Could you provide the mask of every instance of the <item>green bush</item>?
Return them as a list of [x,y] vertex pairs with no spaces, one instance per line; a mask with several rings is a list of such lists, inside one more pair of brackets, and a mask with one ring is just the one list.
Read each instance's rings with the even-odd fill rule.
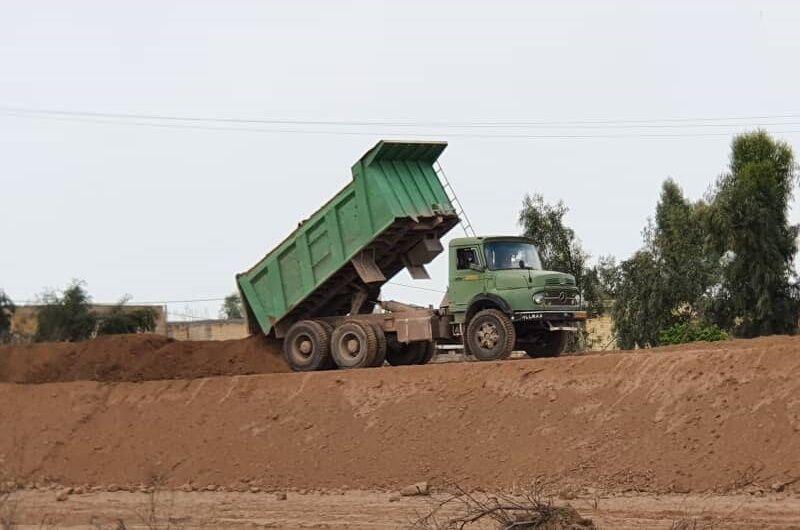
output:
[[151,332],[155,330],[157,314],[153,308],[145,308],[133,309],[125,307],[126,299],[123,299],[119,304],[115,306],[106,314],[99,318],[99,324],[97,328],[97,335],[130,334],[134,333]]
[[15,306],[11,300],[1,288],[0,291],[0,343],[5,342],[10,337],[11,320],[15,310]]
[[46,342],[65,341],[72,342],[84,340],[91,337],[97,327],[97,317],[91,310],[91,298],[85,289],[83,282],[74,280],[60,296],[55,292],[45,292],[42,296],[43,304],[38,311],[38,323],[35,342]]
[[666,345],[679,344],[698,341],[712,342],[730,339],[729,334],[714,325],[702,325],[695,323],[680,323],[661,331],[659,337],[659,345]]

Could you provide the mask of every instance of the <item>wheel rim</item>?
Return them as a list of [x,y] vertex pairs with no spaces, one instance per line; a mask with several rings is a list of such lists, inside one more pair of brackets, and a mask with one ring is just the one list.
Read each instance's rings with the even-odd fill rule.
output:
[[351,332],[348,332],[343,334],[339,341],[339,351],[352,358],[358,358],[361,352],[361,342],[356,334]]
[[494,349],[500,340],[500,335],[497,326],[491,322],[485,322],[481,324],[476,333],[478,345],[483,349],[490,350]]
[[302,359],[307,360],[313,356],[314,350],[314,346],[312,338],[307,334],[299,334],[294,340],[292,344],[292,354]]

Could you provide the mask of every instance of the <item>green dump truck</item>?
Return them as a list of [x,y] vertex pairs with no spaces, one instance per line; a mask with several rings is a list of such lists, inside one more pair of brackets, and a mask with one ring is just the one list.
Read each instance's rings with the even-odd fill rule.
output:
[[575,331],[575,323],[586,318],[572,275],[542,270],[535,246],[526,238],[511,236],[453,238],[449,245],[449,289],[439,309],[380,300],[380,287],[404,268],[415,279],[429,279],[425,266],[444,250],[440,239],[461,221],[434,167],[447,143],[381,141],[352,166],[352,181],[249,270],[236,276],[251,333],[264,333],[283,340],[283,350],[289,364],[296,371],[382,366],[386,360],[392,365],[423,364],[431,360],[437,343],[463,344],[465,352],[481,360],[504,359],[514,350],[523,350],[531,356],[554,356],[562,352],[568,333]]

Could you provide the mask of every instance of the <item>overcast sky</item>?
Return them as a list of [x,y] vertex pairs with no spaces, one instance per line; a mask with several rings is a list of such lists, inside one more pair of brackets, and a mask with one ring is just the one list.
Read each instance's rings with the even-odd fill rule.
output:
[[[381,137],[444,139],[450,143],[441,160],[478,232],[517,234],[517,215],[524,193],[541,192],[547,201],[564,200],[570,209],[567,219],[591,254],[627,257],[641,245],[641,230],[654,209],[662,180],[673,176],[691,198],[699,198],[716,176],[726,168],[731,135],[760,125],[800,149],[800,9],[797,2],[332,2],[106,2],[4,0],[0,5],[0,108],[0,187],[3,244],[0,248],[0,287],[16,300],[29,300],[46,287],[61,288],[72,278],[84,279],[96,301],[111,302],[128,293],[137,301],[173,301],[220,297],[234,290],[234,273],[248,268],[349,180],[349,166]],[[8,108],[96,113],[302,121],[442,122],[447,126],[378,126],[229,124],[10,112]],[[447,281],[444,254],[430,267],[433,280],[414,283],[403,273],[394,280],[434,290],[386,286],[385,297],[437,304]],[[214,317],[218,303],[170,303],[172,313]],[[475,122],[529,123],[523,127],[478,127]]]

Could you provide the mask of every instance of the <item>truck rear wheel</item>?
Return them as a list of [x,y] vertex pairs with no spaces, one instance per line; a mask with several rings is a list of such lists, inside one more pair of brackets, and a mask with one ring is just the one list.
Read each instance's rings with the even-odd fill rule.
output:
[[317,321],[305,320],[296,323],[292,326],[284,339],[283,348],[285,357],[293,371],[312,371],[326,369],[331,363],[330,336],[327,329]]
[[507,315],[496,309],[485,309],[477,313],[469,322],[467,326],[465,341],[468,351],[479,360],[497,360],[507,358],[513,350],[516,340],[516,335],[513,323]]
[[527,355],[534,358],[541,357],[555,357],[560,355],[565,349],[569,336],[567,331],[559,330],[553,331],[545,332],[537,344],[525,345],[524,349]]
[[377,339],[377,349],[374,361],[371,366],[376,367],[382,367],[385,361],[387,354],[387,339],[383,330],[380,326],[372,324],[372,327]]
[[416,364],[424,365],[430,362],[435,354],[436,346],[435,342],[431,341],[427,341],[419,344],[424,344],[424,348],[421,348],[421,352]]
[[378,341],[373,328],[369,323],[364,323],[354,320],[349,320],[338,326],[334,330],[331,342],[332,355],[337,365],[342,368],[359,368],[371,366],[375,360],[378,348]]
[[434,343],[427,341],[422,341],[406,343],[401,343],[396,340],[391,340],[388,345],[387,354],[387,361],[393,366],[401,366],[417,364],[423,364],[431,359],[424,360],[428,353],[428,345]]
[[[327,322],[323,320],[316,320],[320,325],[324,327],[328,335],[329,339],[329,351],[330,349],[330,338],[332,337],[334,326]],[[325,366],[320,369],[327,370],[336,369],[337,367],[332,355],[328,355],[328,360]]]

